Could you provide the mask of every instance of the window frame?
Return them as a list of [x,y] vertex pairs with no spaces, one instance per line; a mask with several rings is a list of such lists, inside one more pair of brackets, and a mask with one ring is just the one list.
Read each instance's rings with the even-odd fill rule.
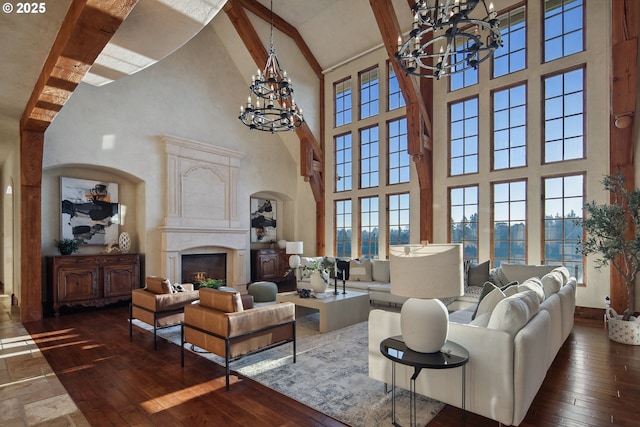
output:
[[[448,177],[452,177],[467,176],[479,173],[480,169],[480,114],[480,109],[479,94],[475,94],[468,97],[460,98],[456,100],[448,102],[447,108],[448,120],[448,137]],[[475,135],[477,143],[476,146],[476,151],[475,155],[477,156],[476,165],[476,170],[473,172],[465,172],[453,175],[452,170],[452,106],[456,104],[465,103],[473,98],[476,102],[476,126],[477,132]],[[464,141],[468,136],[463,135],[462,140],[464,146]],[[464,166],[464,160],[467,155],[463,153],[462,157]],[[463,123],[467,118],[466,116],[462,118]],[[463,165],[463,171],[466,169]]]
[[[361,121],[369,119],[376,116],[380,116],[380,77],[381,73],[378,64],[374,65],[358,72],[358,120]],[[377,107],[377,110],[375,114],[371,114],[366,117],[362,117],[363,107],[363,84],[362,79],[364,74],[370,73],[375,70],[377,70],[377,76],[376,81],[378,82],[374,85],[377,87],[375,99],[370,99],[367,103],[370,107],[374,101]],[[371,93],[370,84],[369,85],[369,93]],[[369,109],[371,110],[371,106]]]
[[[337,224],[338,224],[338,203],[344,203],[349,202],[350,209],[349,214],[351,217],[351,221],[349,225],[348,229],[351,233],[349,241],[349,253],[346,257],[350,258],[352,253],[353,233],[353,202],[351,198],[347,198],[343,199],[334,199],[334,225],[333,229],[334,235],[334,246],[333,250],[336,257],[342,257],[338,252],[338,246],[339,242],[346,242],[346,240],[339,240],[338,237],[339,228]],[[345,226],[344,228],[340,228],[340,230],[347,228]],[[346,215],[345,213],[340,215]]]
[[[498,19],[505,15],[509,15],[509,19],[511,18],[511,14],[521,8],[523,9],[524,17],[524,37],[525,41],[524,54],[524,68],[518,70],[512,71],[510,66],[512,53],[520,51],[512,51],[509,43],[509,51],[504,55],[500,55],[500,57],[505,56],[507,57],[508,67],[509,71],[505,74],[498,76],[495,75],[495,55],[490,62],[490,80],[498,79],[528,69],[528,17],[527,12],[528,14],[527,2],[523,1],[504,10],[499,14]],[[509,31],[509,39],[512,31]]]
[[[547,38],[545,30],[546,24],[546,10],[545,8],[547,0],[541,0],[540,16],[541,22],[540,26],[541,42],[540,56],[541,54],[540,63],[543,64],[550,63],[554,61],[584,52],[587,50],[586,41],[586,31],[587,33],[586,24],[586,9],[587,5],[585,0],[580,0],[582,9],[582,22],[583,24],[581,28],[582,36],[582,49],[576,52],[567,55],[564,52],[564,48],[565,44],[564,41],[566,34],[563,27],[560,37],[562,38],[562,53],[559,57],[546,61],[545,59]],[[559,0],[562,4],[563,11],[559,13],[564,15],[564,5],[567,0]]]
[[[541,258],[543,264],[549,263],[546,254],[546,244],[547,240],[546,229],[546,224],[547,220],[545,212],[547,199],[546,192],[546,179],[552,179],[582,176],[582,201],[581,206],[585,203],[587,197],[586,195],[587,175],[586,171],[579,171],[577,172],[570,172],[558,174],[540,176],[541,184],[541,198],[542,202],[540,207],[541,209],[540,217],[541,223],[540,242]],[[582,272],[582,281],[579,280],[579,276],[569,269],[572,276],[576,277],[579,284],[586,285],[587,272],[585,268],[587,264],[587,257],[581,256]],[[567,252],[564,250],[565,244],[565,232],[564,223],[568,218],[563,216],[562,237],[561,241],[562,255],[562,265],[565,265],[565,259],[564,254]],[[583,241],[586,235],[584,228],[579,239]],[[562,198],[563,210],[565,204],[564,185]],[[580,217],[584,219],[584,208]],[[551,260],[551,263],[555,263],[558,260]]]
[[[410,183],[411,181],[411,157],[408,153],[408,120],[406,116],[400,116],[386,121],[386,179],[386,185],[391,186]],[[407,131],[403,134],[394,135],[394,138],[397,138],[401,139],[404,134],[406,144],[406,149],[401,148],[397,151],[391,152],[391,142],[392,136],[390,130],[390,123],[399,122],[404,120]],[[408,174],[408,181],[403,181],[399,178],[398,182],[391,182],[391,170],[398,170],[398,175],[402,176],[402,171],[406,170]],[[391,154],[399,153],[401,166],[394,168],[391,167]],[[403,157],[403,152],[407,159],[407,163],[405,166],[402,161]]]
[[[370,254],[364,254],[363,249],[364,241],[362,237],[364,228],[362,218],[364,213],[363,210],[363,200],[368,199],[372,200],[376,198],[378,209],[375,211],[366,211],[371,215],[372,212],[376,212],[375,218],[376,220],[376,225],[370,228],[369,232],[371,233],[374,228],[378,229],[376,246],[378,250],[374,257],[370,257],[370,259],[374,259],[378,257],[380,252],[380,196],[377,195],[358,196],[358,250],[359,258],[370,256]],[[371,240],[367,240],[367,242],[374,242]]]
[[[353,84],[351,75],[339,80],[334,82],[333,87],[333,108],[334,112],[333,117],[333,127],[337,128],[348,125],[353,123]],[[344,110],[340,110],[341,113],[346,113],[347,110],[351,111],[350,112],[349,117],[349,121],[338,125],[337,121],[338,115],[338,86],[348,81],[349,81],[350,85],[350,95],[351,101],[348,109]]]
[[[358,177],[359,181],[358,186],[358,190],[363,190],[380,187],[380,126],[377,122],[371,125],[358,129]],[[377,184],[364,187],[363,184],[363,160],[364,160],[362,152],[363,145],[362,138],[363,131],[368,131],[374,128],[377,128],[378,134],[377,144],[378,148],[375,158],[377,161],[377,167],[375,172],[377,177]],[[370,171],[365,173],[371,177],[374,172]],[[366,159],[373,159],[375,156],[370,156]],[[370,140],[367,144],[371,144]]]
[[[509,189],[509,199],[507,203],[509,204],[508,235],[507,240],[508,254],[507,258],[498,258],[499,262],[514,263],[520,263],[517,261],[522,261],[522,264],[527,264],[528,260],[528,232],[529,228],[528,223],[528,219],[527,204],[529,187],[527,177],[514,179],[497,181],[490,182],[490,228],[491,232],[490,245],[490,256],[491,262],[494,267],[498,267],[496,256],[496,242],[495,195],[495,185],[518,183],[525,183],[524,199],[512,199],[511,194],[511,189]],[[525,214],[524,223],[524,236],[523,240],[511,239],[511,223],[518,220],[511,219],[511,204],[517,202],[521,202],[524,201],[525,208],[524,209]],[[511,243],[514,241],[522,241],[524,249],[524,259],[520,260],[511,256]],[[497,241],[506,241],[502,239]]]
[[[406,101],[401,87],[392,61],[388,60],[386,61],[387,67],[387,71],[386,100],[386,111],[389,112],[401,109],[402,108],[406,108]],[[393,74],[398,86],[398,92],[391,92],[391,72],[393,69]],[[401,101],[396,108],[391,108],[391,97],[397,95]]]
[[[586,64],[582,63],[575,66],[559,70],[546,74],[540,75],[541,83],[540,87],[541,93],[541,110],[540,114],[542,135],[540,147],[541,149],[541,163],[544,165],[556,164],[578,160],[583,160],[587,159],[587,134],[586,130],[587,118],[587,87],[586,83],[587,79],[587,75]],[[547,143],[546,118],[546,109],[545,104],[547,100],[546,95],[546,79],[557,76],[563,75],[581,69],[583,74],[582,91],[582,157],[579,157],[566,159],[564,154],[565,150],[565,137],[562,138],[563,143],[563,155],[561,160],[549,161],[546,160]],[[563,98],[567,95],[563,89]],[[563,110],[562,119],[566,117]]]
[[[461,243],[463,246],[463,256],[465,260],[471,260],[479,263],[480,236],[479,230],[480,218],[480,188],[479,183],[472,183],[472,184],[448,187],[447,191],[448,205],[448,220],[447,239],[449,243]],[[462,206],[463,210],[466,210],[467,206],[475,205],[476,209],[477,221],[458,222],[453,220],[452,210],[453,206],[452,193],[453,190],[463,190],[463,205],[455,205],[458,206]],[[476,224],[476,240],[465,239],[465,234],[463,230],[463,239],[459,242],[453,241],[452,228],[454,224]],[[465,242],[475,242],[476,252],[476,258],[467,258],[465,250],[466,246]],[[471,203],[466,203],[466,195],[464,192],[468,188],[476,188],[476,197],[475,204]]]
[[[490,129],[490,145],[491,149],[490,168],[491,171],[504,171],[509,169],[526,168],[528,165],[528,151],[529,147],[528,142],[528,103],[527,101],[529,96],[527,80],[491,90],[490,95],[491,112]],[[523,103],[515,106],[516,107],[524,107],[525,112],[524,135],[525,135],[524,152],[524,165],[515,166],[511,166],[512,150],[521,146],[512,147],[510,136],[509,140],[509,146],[505,149],[508,153],[509,157],[509,166],[497,169],[495,163],[495,156],[496,152],[495,143],[495,104],[494,97],[497,92],[509,91],[520,86],[524,86],[525,95]],[[511,129],[516,129],[511,126],[511,121],[509,117],[509,127],[507,129],[511,134]],[[509,102],[509,106],[506,111],[510,111],[514,106]]]
[[[353,154],[354,150],[353,141],[353,135],[350,131],[334,135],[333,140],[334,171],[334,193],[341,193],[353,190]],[[349,188],[342,190],[338,190],[338,181],[343,178],[347,178],[347,175],[343,177],[338,175],[338,167],[344,163],[337,163],[338,154],[336,140],[340,138],[347,136],[348,134],[351,138],[351,158],[343,164],[350,164],[350,170],[352,174],[348,175],[351,179],[351,184]]]
[[[386,229],[387,235],[386,250],[387,254],[389,253],[389,249],[391,245],[405,245],[410,243],[411,225],[411,195],[409,191],[402,191],[404,192],[390,193],[386,193],[386,204],[387,220]],[[398,209],[394,209],[394,211],[398,211],[401,217],[401,213],[406,211],[408,215],[408,223],[406,224],[400,223],[392,225],[399,227],[400,228],[405,225],[409,233],[409,237],[408,241],[404,242],[403,241],[393,242],[391,240],[391,210],[391,197],[400,197],[403,196],[408,196],[408,207],[405,209],[400,208]]]

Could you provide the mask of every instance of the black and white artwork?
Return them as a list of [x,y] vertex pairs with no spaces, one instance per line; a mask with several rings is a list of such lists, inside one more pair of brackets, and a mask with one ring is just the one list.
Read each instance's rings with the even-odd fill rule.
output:
[[250,202],[251,216],[251,242],[262,242],[267,243],[276,241],[276,201],[267,199],[255,198],[251,198]]
[[61,177],[61,238],[78,239],[86,244],[93,244],[104,245],[110,242],[118,242],[119,223],[118,184],[99,181]]

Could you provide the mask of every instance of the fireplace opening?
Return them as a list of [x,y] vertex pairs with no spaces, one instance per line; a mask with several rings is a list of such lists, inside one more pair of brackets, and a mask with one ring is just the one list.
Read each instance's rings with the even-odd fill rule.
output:
[[181,261],[182,265],[182,270],[181,277],[182,283],[189,283],[198,284],[198,279],[222,279],[226,282],[226,271],[227,253],[217,253],[215,254],[196,254],[182,255]]

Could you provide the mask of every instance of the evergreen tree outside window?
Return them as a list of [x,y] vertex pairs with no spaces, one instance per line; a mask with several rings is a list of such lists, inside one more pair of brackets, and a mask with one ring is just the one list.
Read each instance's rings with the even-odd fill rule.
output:
[[478,185],[474,185],[465,187],[451,188],[449,193],[450,243],[461,243],[463,246],[463,255],[465,260],[470,260],[475,263],[479,263],[478,252]]
[[583,274],[584,270],[583,255],[576,251],[583,236],[583,231],[579,221],[583,216],[584,194],[584,174],[572,175],[543,178],[544,200],[544,237],[543,258],[546,264],[555,265],[563,265],[568,268],[571,274],[577,279],[578,283],[584,283]]
[[379,251],[379,198],[376,196],[372,197],[365,197],[360,199],[360,257],[370,259],[377,258]]
[[352,200],[337,200],[335,203],[335,234],[334,239],[336,247],[335,253],[337,257],[343,257],[347,258],[351,257],[352,216]]
[[512,182],[493,183],[493,265],[498,268],[501,263],[518,264],[526,264],[527,231],[526,222],[526,181],[510,181]]
[[394,194],[388,195],[388,235],[389,245],[409,244],[410,240],[410,193],[403,193],[401,194]]

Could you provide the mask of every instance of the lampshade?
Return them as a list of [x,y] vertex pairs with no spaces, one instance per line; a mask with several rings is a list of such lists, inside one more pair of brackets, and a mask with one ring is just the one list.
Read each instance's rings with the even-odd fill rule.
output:
[[302,254],[303,252],[303,242],[287,242],[286,245],[286,253],[289,254]]
[[464,292],[463,265],[463,253],[461,244],[430,244],[425,246],[419,245],[390,246],[390,265],[391,293],[399,296],[419,298],[440,298],[462,296]]
[[390,247],[390,263],[391,293],[409,298],[401,308],[401,329],[404,342],[412,350],[423,353],[439,352],[447,340],[449,323],[447,307],[438,298],[461,296],[464,292],[463,271],[463,253],[461,244],[432,244],[427,246],[417,245],[395,246]]

